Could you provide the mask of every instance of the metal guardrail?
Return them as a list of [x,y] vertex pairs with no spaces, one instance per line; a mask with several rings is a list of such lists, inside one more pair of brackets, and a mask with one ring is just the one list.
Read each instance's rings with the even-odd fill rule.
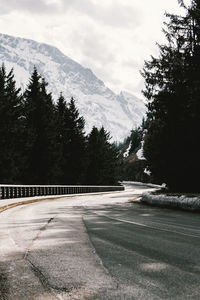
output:
[[100,186],[72,185],[64,186],[66,185],[0,185],[0,200],[3,199],[17,198],[28,197],[40,196],[55,195],[75,194],[86,193],[102,192],[119,191],[124,190],[124,186]]

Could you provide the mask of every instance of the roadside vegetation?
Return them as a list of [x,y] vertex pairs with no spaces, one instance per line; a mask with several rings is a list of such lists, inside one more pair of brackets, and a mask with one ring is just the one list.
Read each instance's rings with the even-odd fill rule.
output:
[[3,64],[0,68],[0,134],[1,138],[0,147],[0,183],[11,184],[97,184],[108,185],[117,184],[117,173],[118,153],[116,147],[110,141],[110,135],[103,127],[99,129],[94,127],[89,135],[85,135],[85,120],[79,113],[74,99],[72,98],[67,102],[61,93],[57,102],[53,101],[52,96],[47,90],[48,83],[38,73],[36,69],[34,69],[28,85],[24,93],[16,87],[13,71],[7,72]]
[[110,134],[103,128],[94,127],[88,135],[85,134],[85,119],[80,115],[73,97],[67,103],[61,93],[57,102],[53,101],[51,93],[47,92],[47,82],[34,70],[24,94],[16,86],[12,69],[7,75],[4,65],[0,68],[0,183],[65,184],[115,184],[120,180],[128,180],[166,184],[169,192],[200,193],[200,188],[198,175],[200,168],[200,49],[200,0],[192,0],[187,7],[183,0],[179,0],[181,15],[167,14],[163,31],[166,38],[166,44],[158,45],[159,55],[145,62],[142,74],[145,80],[144,96],[148,100],[146,117],[140,127],[133,129],[123,143],[116,145],[110,142]]
[[189,6],[186,6],[182,0],[179,0],[180,6],[185,12],[183,16],[165,14],[168,20],[165,24],[164,32],[166,39],[166,44],[162,45],[158,45],[159,49],[159,54],[158,58],[152,57],[150,61],[146,61],[143,71],[146,85],[144,92],[145,97],[149,100],[147,117],[148,123],[147,130],[144,140],[144,155],[147,160],[148,168],[157,180],[165,182],[171,191],[178,191],[199,192],[200,188],[198,175],[200,167],[200,117],[200,16],[200,0],[192,0]]
[[[140,147],[142,142],[143,157],[140,161],[135,156],[137,150],[132,152],[130,148],[128,157],[123,159],[124,169],[128,180],[144,179],[144,171],[150,175],[146,180],[156,183],[166,183],[169,192],[200,192],[199,178],[200,162],[200,83],[200,0],[192,0],[187,7],[183,0],[179,0],[181,15],[166,14],[167,21],[165,22],[163,31],[166,38],[166,44],[158,45],[159,51],[158,57],[152,56],[150,60],[145,62],[142,74],[145,80],[145,87],[143,93],[148,102],[147,107],[148,109],[147,116],[143,130],[143,137],[139,139]],[[139,134],[140,130],[131,133],[130,140],[132,135]],[[129,142],[125,141],[126,148]],[[134,142],[138,141],[136,136]]]

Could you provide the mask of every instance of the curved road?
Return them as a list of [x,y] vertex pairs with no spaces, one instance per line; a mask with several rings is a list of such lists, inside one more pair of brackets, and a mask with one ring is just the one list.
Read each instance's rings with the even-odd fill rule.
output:
[[200,299],[200,216],[196,213],[152,207],[140,204],[136,198],[147,188],[146,186],[127,186],[126,191],[122,192],[66,197],[56,200],[49,200],[16,207],[0,213],[0,300],[12,300],[91,299],[107,300],[124,299],[150,300],[165,299]]

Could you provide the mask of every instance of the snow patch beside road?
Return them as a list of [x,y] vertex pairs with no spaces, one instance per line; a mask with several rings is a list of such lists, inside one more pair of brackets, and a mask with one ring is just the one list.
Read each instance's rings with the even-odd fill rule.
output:
[[150,183],[146,183],[133,181],[122,181],[121,183],[124,185],[132,185],[141,186],[145,186],[155,188],[160,188],[165,187],[164,183],[163,185],[159,185]]
[[188,197],[183,195],[181,196],[171,196],[162,194],[158,195],[154,194],[150,192],[145,192],[147,193],[143,193],[143,194],[140,201],[144,203],[148,203],[148,204],[168,207],[179,208],[187,210],[196,211],[200,211],[200,196],[198,197]]

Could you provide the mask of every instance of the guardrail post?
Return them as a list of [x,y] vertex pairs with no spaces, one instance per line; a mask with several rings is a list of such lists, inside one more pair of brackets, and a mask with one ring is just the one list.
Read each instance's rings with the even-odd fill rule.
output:
[[9,199],[9,188],[7,186],[5,189],[5,197]]
[[32,186],[8,185],[2,186],[4,185],[0,185],[0,199],[19,198],[23,197],[53,195],[75,194],[86,193],[102,192],[113,191],[119,191],[124,190],[124,186],[74,186],[63,186],[65,185],[57,186],[43,186],[45,185],[40,186],[36,185],[37,186]]
[[17,187],[13,187],[13,194],[14,198],[17,198],[18,197],[17,192]]
[[17,194],[18,196],[16,197],[21,198],[21,187],[17,187]]

